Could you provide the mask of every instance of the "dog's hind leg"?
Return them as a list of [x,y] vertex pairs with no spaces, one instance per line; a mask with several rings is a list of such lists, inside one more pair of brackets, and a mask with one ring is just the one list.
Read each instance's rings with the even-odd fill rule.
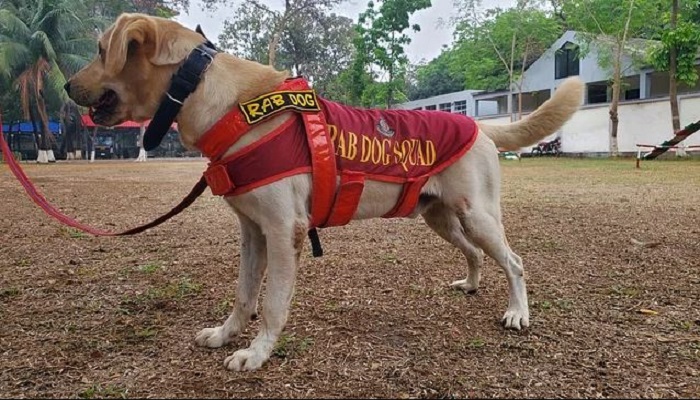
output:
[[509,286],[509,305],[502,322],[506,328],[520,329],[529,326],[529,314],[527,294],[524,276],[524,270],[521,258],[509,248],[502,225],[498,216],[498,210],[492,210],[497,214],[489,213],[483,206],[476,208],[465,207],[456,212],[465,234],[471,238],[492,258],[502,267],[507,277]]
[[237,290],[234,309],[223,325],[213,328],[206,328],[199,332],[195,340],[198,345],[205,347],[217,348],[229,343],[233,337],[241,333],[245,328],[247,324],[255,314],[262,280],[265,272],[267,262],[266,245],[266,240],[259,226],[244,215],[238,214],[241,228],[241,255]]
[[455,212],[441,203],[436,203],[429,208],[426,212],[422,214],[426,224],[442,238],[456,247],[463,253],[467,260],[468,266],[468,274],[466,279],[454,281],[450,286],[454,288],[462,290],[468,293],[474,293],[478,290],[480,279],[480,272],[483,262],[483,251],[470,242],[467,237]]

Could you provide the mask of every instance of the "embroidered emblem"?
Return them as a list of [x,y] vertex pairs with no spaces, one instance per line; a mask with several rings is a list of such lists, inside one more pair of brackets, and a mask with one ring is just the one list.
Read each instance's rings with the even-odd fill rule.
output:
[[245,117],[248,124],[251,125],[280,112],[290,109],[301,111],[321,111],[315,91],[311,90],[300,90],[298,91],[280,91],[269,93],[244,103],[240,103],[239,107]]
[[383,117],[381,117],[378,122],[376,126],[377,131],[384,136],[389,138],[394,136],[395,132],[391,129],[386,121]]

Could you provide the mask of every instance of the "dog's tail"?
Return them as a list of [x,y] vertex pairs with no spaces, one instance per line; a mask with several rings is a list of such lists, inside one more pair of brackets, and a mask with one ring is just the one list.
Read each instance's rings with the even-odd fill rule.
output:
[[492,139],[499,149],[510,151],[534,144],[561,128],[579,108],[581,104],[584,84],[578,77],[568,79],[560,85],[553,96],[527,117],[520,121],[505,125],[489,125],[479,121],[479,127],[488,137]]

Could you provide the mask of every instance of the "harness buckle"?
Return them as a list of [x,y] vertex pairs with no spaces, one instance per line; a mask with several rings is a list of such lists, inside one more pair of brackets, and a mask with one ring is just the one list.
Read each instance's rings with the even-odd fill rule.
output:
[[225,165],[221,164],[213,164],[215,165],[210,165],[204,173],[204,177],[211,190],[213,195],[222,196],[227,194],[235,189],[235,186],[231,180]]

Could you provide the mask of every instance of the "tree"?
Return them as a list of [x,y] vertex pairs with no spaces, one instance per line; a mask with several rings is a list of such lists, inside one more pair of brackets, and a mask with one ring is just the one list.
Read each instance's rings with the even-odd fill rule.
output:
[[[661,35],[660,46],[653,47],[650,52],[650,58],[653,65],[658,71],[669,71],[669,99],[672,117],[672,128],[674,134],[681,129],[677,90],[678,81],[693,86],[699,77],[695,66],[697,50],[700,45],[700,30],[697,24],[688,19],[693,15],[691,9],[684,13],[685,17],[679,21],[679,0],[672,0],[670,17],[666,18],[668,25]],[[685,148],[679,143],[678,156],[685,156]]]
[[218,44],[222,49],[227,50],[240,57],[268,64],[269,51],[269,46],[274,25],[274,14],[260,7],[251,7],[244,3],[236,11],[233,18],[224,21],[224,28],[218,39]]
[[408,94],[408,99],[415,100],[430,97],[452,92],[464,90],[464,81],[461,75],[450,66],[453,64],[454,53],[448,49],[443,49],[442,53],[434,59],[426,63],[416,66],[413,79],[409,81]]
[[584,51],[590,51],[591,47],[595,47],[599,65],[603,68],[611,70],[612,96],[609,112],[611,124],[610,131],[610,143],[611,155],[618,156],[618,127],[619,123],[618,110],[622,82],[623,64],[626,56],[634,61],[644,59],[645,51],[639,47],[648,44],[635,39],[648,33],[655,26],[649,22],[660,20],[661,0],[568,0],[562,4],[568,21],[573,28],[581,32],[580,36],[586,44]]
[[[518,0],[516,7],[505,10],[498,8],[487,10],[483,13],[479,12],[476,1],[467,1],[462,5],[466,10],[466,18],[458,25],[458,33],[464,46],[460,50],[460,59],[468,68],[473,67],[477,75],[475,80],[493,76],[499,86],[507,75],[507,85],[512,92],[517,88],[518,98],[518,120],[522,115],[522,79],[525,69],[533,62],[559,37],[562,32],[559,22],[547,12],[539,8],[541,2],[530,0]],[[505,71],[505,75],[493,75],[497,70]],[[484,57],[487,61],[479,61],[478,57]],[[500,62],[501,68],[493,69]]]
[[64,139],[62,145],[66,155],[67,160],[82,158],[81,145],[81,141],[85,127],[82,122],[82,116],[78,105],[70,99],[62,105],[60,112],[60,122],[63,129]]
[[[386,82],[374,89],[382,88],[381,92],[385,99],[384,103],[388,109],[394,104],[397,93],[405,84],[404,80],[406,67],[408,60],[403,47],[409,44],[411,40],[403,31],[410,28],[417,33],[421,27],[416,24],[411,25],[409,21],[410,16],[417,11],[431,6],[431,0],[377,0],[377,5],[370,0],[366,11],[360,14],[358,24],[358,33],[360,40],[356,41],[357,54],[361,57],[359,62],[367,62],[371,72],[373,67],[386,74]],[[363,61],[362,57],[367,57]]]
[[[332,6],[339,4],[343,0],[285,0],[283,8],[279,11],[272,8],[258,0],[244,0],[231,20],[225,21],[224,31],[220,36],[220,41],[223,48],[232,50],[241,56],[263,62],[262,52],[264,46],[267,52],[266,63],[273,66],[277,66],[276,58],[281,42],[287,34],[287,40],[291,39],[290,32],[295,31],[297,35],[313,34],[313,32],[300,32],[294,28],[315,23],[322,24]],[[211,8],[216,6],[217,0],[212,0],[205,3],[206,7]],[[251,43],[240,43],[240,41],[248,39]]]
[[347,68],[351,60],[353,50],[352,45],[354,30],[352,20],[329,12],[329,7],[339,1],[297,1],[287,3],[287,11],[274,11],[256,2],[245,2],[237,10],[234,17],[224,22],[224,29],[219,38],[219,46],[241,57],[268,64],[274,64],[277,68],[290,70],[294,75],[304,75],[321,94],[330,89],[340,72]]
[[339,73],[347,68],[351,62],[353,51],[352,41],[354,33],[354,24],[351,19],[334,14],[328,15],[318,15],[313,18],[299,18],[291,23],[283,38],[281,45],[281,52],[286,62],[297,75],[305,75],[313,84],[314,88],[322,95],[326,93],[331,84],[337,77]]
[[40,150],[37,162],[45,162],[52,161],[53,155],[52,147],[55,139],[49,129],[49,111],[46,103],[53,98],[63,102],[68,99],[63,87],[66,81],[65,75],[75,72],[88,61],[88,48],[91,54],[94,48],[94,41],[86,37],[80,18],[71,10],[80,4],[69,0],[44,0],[35,2],[15,0],[3,2],[0,11],[0,78],[10,81],[14,78],[14,86],[19,93],[25,118],[32,118],[33,108],[38,115],[41,128],[41,138],[38,144]]

